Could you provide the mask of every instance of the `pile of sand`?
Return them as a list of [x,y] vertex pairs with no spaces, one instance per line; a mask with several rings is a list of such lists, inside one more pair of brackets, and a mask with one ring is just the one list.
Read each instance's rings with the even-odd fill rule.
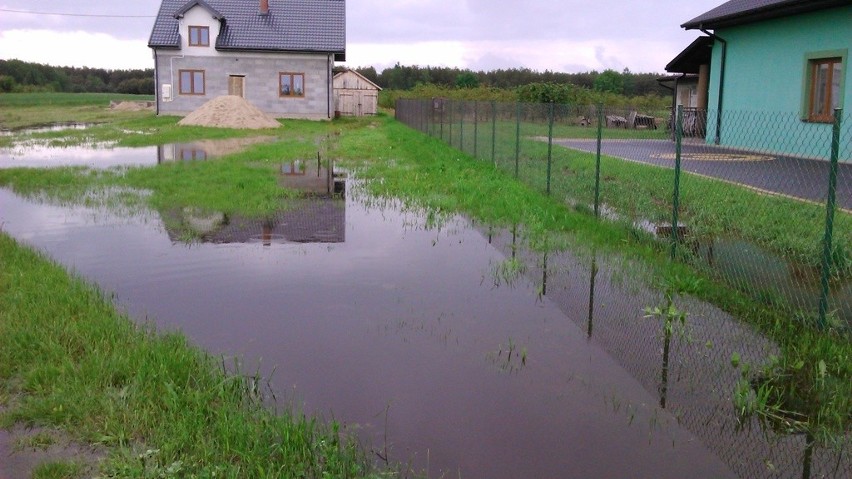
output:
[[221,96],[209,101],[179,121],[178,125],[188,125],[245,129],[278,128],[281,124],[241,97],[230,96]]
[[145,111],[154,109],[154,102],[140,101],[120,101],[122,102],[111,101],[110,109],[116,111]]

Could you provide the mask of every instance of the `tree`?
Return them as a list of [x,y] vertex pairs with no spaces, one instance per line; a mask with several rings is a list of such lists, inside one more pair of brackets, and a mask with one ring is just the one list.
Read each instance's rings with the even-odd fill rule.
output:
[[477,77],[473,72],[469,71],[465,71],[460,73],[456,76],[455,84],[457,88],[475,88],[479,86],[479,81]]
[[611,69],[608,69],[601,73],[600,73],[594,81],[594,90],[601,92],[606,92],[618,94],[622,94],[624,91],[624,79],[623,75]]

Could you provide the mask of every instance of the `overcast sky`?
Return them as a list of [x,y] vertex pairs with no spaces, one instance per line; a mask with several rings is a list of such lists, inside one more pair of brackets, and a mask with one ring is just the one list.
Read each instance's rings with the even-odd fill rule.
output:
[[[500,68],[525,68],[566,72],[627,68],[635,72],[662,72],[666,64],[701,32],[683,30],[679,25],[724,2],[718,0],[347,0],[347,67],[373,66],[380,70],[398,62],[403,65],[444,66],[488,70]],[[113,69],[153,68],[152,55],[147,43],[160,0],[0,0],[0,59],[16,59],[53,65],[84,66]]]

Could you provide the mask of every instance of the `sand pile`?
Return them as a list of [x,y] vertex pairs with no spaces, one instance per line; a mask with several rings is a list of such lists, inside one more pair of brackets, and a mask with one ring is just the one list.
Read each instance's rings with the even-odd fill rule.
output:
[[139,111],[154,110],[154,102],[140,101],[124,101],[118,102],[113,100],[110,105],[110,109],[116,111]]
[[278,122],[241,97],[228,95],[215,98],[209,101],[179,121],[178,125],[187,125],[249,129],[276,128],[282,125]]

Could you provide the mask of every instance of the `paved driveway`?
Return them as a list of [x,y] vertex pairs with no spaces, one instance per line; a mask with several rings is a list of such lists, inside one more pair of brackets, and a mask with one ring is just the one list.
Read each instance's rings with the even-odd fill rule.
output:
[[[757,153],[705,144],[689,142],[682,145],[682,170],[725,180],[769,192],[824,204],[827,197],[829,169],[829,162],[821,160],[813,160]],[[675,143],[668,140],[603,140],[601,147],[602,154],[629,160],[673,168],[675,161]],[[852,213],[852,163],[841,162],[838,170],[837,205]],[[597,141],[581,139],[553,139],[554,145],[595,153]]]

